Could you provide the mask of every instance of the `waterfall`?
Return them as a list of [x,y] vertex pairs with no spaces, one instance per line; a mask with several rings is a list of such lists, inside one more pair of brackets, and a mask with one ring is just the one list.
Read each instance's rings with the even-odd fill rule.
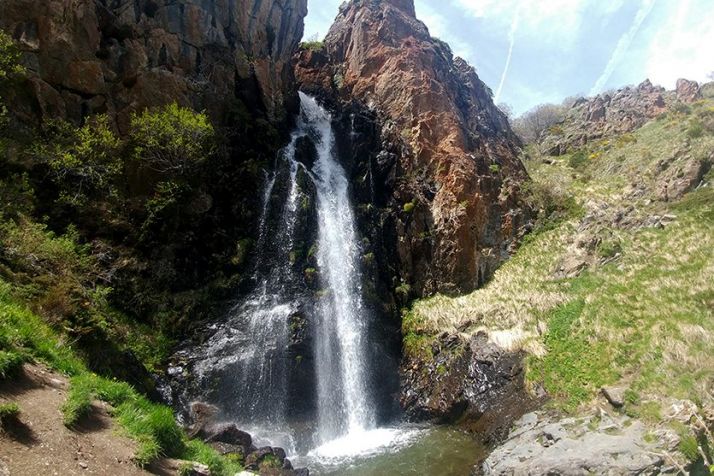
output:
[[372,428],[375,423],[375,415],[366,386],[367,374],[365,340],[367,330],[358,262],[359,254],[354,218],[348,192],[348,182],[344,170],[335,157],[334,140],[330,115],[312,98],[301,93],[302,119],[311,130],[317,151],[317,159],[312,170],[317,191],[317,208],[319,221],[317,258],[320,283],[327,291],[318,306],[319,312],[316,321],[315,358],[318,387],[318,425],[320,441],[325,442],[345,434]]
[[[368,313],[363,303],[360,267],[360,250],[346,172],[337,159],[331,115],[312,98],[300,93],[301,112],[291,139],[276,162],[276,170],[266,178],[256,242],[257,257],[252,278],[253,290],[236,305],[226,322],[216,328],[194,366],[204,393],[223,409],[223,417],[236,422],[267,444],[285,447],[289,453],[296,451],[293,439],[294,428],[288,412],[291,405],[291,370],[295,364],[295,356],[290,354],[292,318],[301,313],[307,313],[312,343],[314,384],[306,393],[315,397],[314,421],[310,422],[313,444],[320,446],[330,442],[352,438],[374,428],[376,423],[375,406],[367,383],[370,372],[367,353]],[[317,226],[314,256],[319,292],[305,285],[304,271],[296,262],[297,251],[307,243],[296,243],[301,213],[312,213]],[[306,138],[315,145],[316,156],[309,166],[298,161],[297,144]],[[305,186],[314,191],[315,209],[305,210]]]

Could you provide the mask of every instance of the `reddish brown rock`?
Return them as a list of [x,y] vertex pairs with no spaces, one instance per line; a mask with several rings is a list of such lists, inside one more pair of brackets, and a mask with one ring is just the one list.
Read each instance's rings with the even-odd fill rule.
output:
[[[336,97],[343,102],[357,101],[379,114],[384,141],[404,144],[403,152],[392,158],[396,172],[392,208],[398,218],[395,225],[401,277],[417,294],[468,291],[483,283],[506,256],[524,221],[523,211],[518,199],[518,185],[527,176],[517,156],[519,143],[506,118],[493,104],[490,90],[464,60],[455,57],[444,42],[431,37],[425,25],[416,18],[412,0],[354,0],[344,4],[327,36],[324,51],[302,51],[295,71],[303,89],[326,97]],[[424,236],[430,237],[430,244],[423,247]]]
[[675,91],[666,91],[663,87],[655,86],[647,79],[636,87],[625,87],[613,92],[604,93],[592,98],[580,98],[566,111],[563,122],[540,139],[540,148],[543,153],[549,155],[561,155],[581,148],[591,141],[631,132],[665,112],[676,103],[689,103],[701,98],[700,88],[697,82],[684,79],[679,79]]
[[236,94],[253,108],[264,110],[269,118],[278,121],[286,118],[286,107],[294,98],[291,58],[302,36],[304,18],[307,12],[307,0],[221,0],[213,2],[182,0],[171,2],[151,0],[5,0],[2,5],[0,27],[14,37],[24,52],[24,60],[31,77],[25,88],[36,98],[34,110],[27,109],[28,100],[20,100],[16,109],[22,119],[35,122],[45,118],[58,116],[79,122],[87,113],[108,112],[117,118],[120,129],[124,128],[131,113],[146,107],[174,101],[207,111],[219,120]]
[[700,88],[698,83],[695,81],[679,78],[676,83],[676,87],[675,91],[677,100],[686,103],[690,103],[695,101],[701,98]]

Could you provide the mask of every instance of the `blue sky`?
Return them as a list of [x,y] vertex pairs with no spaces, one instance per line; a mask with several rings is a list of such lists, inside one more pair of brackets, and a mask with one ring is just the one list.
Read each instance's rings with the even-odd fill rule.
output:
[[[456,55],[462,56],[475,66],[479,75],[494,91],[498,101],[508,103],[517,115],[542,102],[560,102],[565,96],[580,94],[590,95],[615,87],[638,83],[646,78],[671,90],[679,76],[704,82],[709,72],[714,71],[714,0],[416,0],[417,17],[426,23],[432,35],[447,41]],[[309,0],[304,38],[323,38],[337,13],[341,0]]]

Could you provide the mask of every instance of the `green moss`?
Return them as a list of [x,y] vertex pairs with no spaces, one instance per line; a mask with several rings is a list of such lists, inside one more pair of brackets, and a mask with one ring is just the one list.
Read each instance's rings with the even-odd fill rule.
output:
[[499,173],[501,169],[500,165],[496,164],[492,164],[488,166],[491,173],[495,174]]
[[403,211],[406,213],[410,213],[415,209],[416,203],[413,201],[406,203],[403,206]]

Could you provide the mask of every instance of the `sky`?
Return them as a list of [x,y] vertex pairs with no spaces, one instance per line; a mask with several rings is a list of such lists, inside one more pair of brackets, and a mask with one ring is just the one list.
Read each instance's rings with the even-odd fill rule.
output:
[[[455,54],[464,58],[475,67],[481,79],[493,90],[495,102],[508,104],[516,115],[544,102],[560,103],[566,97],[576,95],[593,95],[609,89],[638,84],[646,78],[671,90],[680,76],[703,82],[714,69],[714,0],[415,0],[417,15],[428,27],[432,35],[448,42]],[[305,22],[305,39],[322,39],[328,30],[343,0],[308,0],[309,12]]]

